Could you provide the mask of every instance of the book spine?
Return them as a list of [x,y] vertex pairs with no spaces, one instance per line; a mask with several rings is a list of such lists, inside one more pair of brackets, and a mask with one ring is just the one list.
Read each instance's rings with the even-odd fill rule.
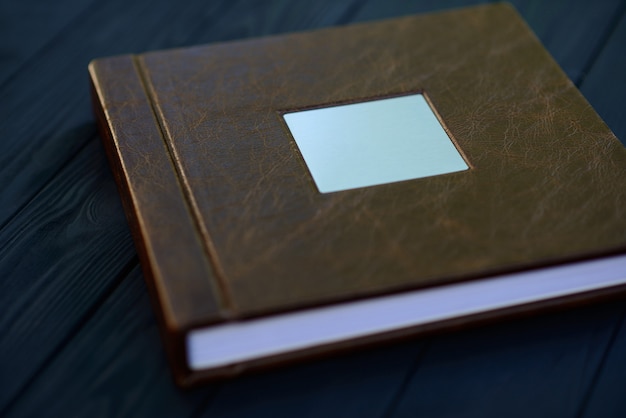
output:
[[149,290],[156,308],[166,348],[177,379],[183,386],[189,373],[186,358],[185,335],[193,327],[221,321],[228,316],[227,303],[220,289],[187,202],[150,99],[133,56],[128,55],[93,61],[89,66],[92,83],[93,105],[103,141],[122,199]]

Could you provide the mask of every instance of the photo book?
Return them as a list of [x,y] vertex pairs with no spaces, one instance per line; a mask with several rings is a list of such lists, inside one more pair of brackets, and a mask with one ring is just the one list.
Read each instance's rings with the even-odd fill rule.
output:
[[501,3],[290,34],[98,59],[90,63],[94,109],[162,331],[163,341],[178,384],[185,386],[212,379],[422,333],[597,299],[626,290],[626,151],[512,7]]

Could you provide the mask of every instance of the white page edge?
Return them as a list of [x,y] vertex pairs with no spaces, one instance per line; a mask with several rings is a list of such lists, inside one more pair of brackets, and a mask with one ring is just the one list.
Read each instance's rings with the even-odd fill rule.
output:
[[187,364],[192,371],[221,367],[280,354],[367,336],[520,305],[626,284],[626,254],[533,270],[371,298],[247,320],[231,322],[191,330],[186,336]]

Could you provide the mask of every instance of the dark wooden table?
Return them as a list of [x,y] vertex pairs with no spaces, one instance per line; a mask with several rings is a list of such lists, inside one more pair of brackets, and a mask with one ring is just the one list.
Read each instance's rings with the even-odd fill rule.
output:
[[[129,231],[91,112],[86,66],[93,57],[220,41],[363,21],[472,4],[477,1],[345,1],[321,0],[311,3],[280,1],[57,0],[0,0],[0,416],[89,417],[94,416],[329,417],[500,416],[539,417],[609,416],[626,417],[626,298],[463,330],[432,335],[211,384],[191,391],[181,391],[172,383]],[[619,138],[626,139],[626,2],[617,0],[539,1],[513,2],[541,40]]]

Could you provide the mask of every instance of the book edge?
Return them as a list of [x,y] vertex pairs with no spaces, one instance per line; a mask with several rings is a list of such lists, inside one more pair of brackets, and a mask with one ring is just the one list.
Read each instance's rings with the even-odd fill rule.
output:
[[[380,333],[386,333],[406,328],[489,312],[496,312],[503,309],[626,284],[626,254],[515,273],[389,295],[248,320],[227,323],[191,330],[187,335],[187,358],[192,370],[215,368],[310,348],[320,345],[330,345],[349,339],[357,339]],[[256,334],[254,346],[250,346],[243,335]]]
[[[89,65],[93,109],[106,153],[118,188],[141,264],[156,316],[161,325],[160,331],[175,378],[183,386],[189,374],[185,352],[185,335],[188,330],[199,324],[220,322],[231,315],[216,284],[210,263],[202,247],[200,237],[183,198],[179,183],[157,124],[156,118],[133,61],[133,56],[126,55],[91,61]],[[123,143],[131,140],[127,122],[142,120],[138,115],[154,118],[146,125],[138,128],[141,133],[134,138],[133,148],[142,149],[150,137],[159,137],[162,152],[137,157],[153,163],[149,176],[139,176],[133,169],[133,160],[138,160]],[[174,255],[168,250],[169,265],[163,266],[165,245],[169,242],[167,234],[157,236],[155,224],[166,221],[176,219],[175,231],[187,237],[193,247],[176,246]],[[151,197],[167,202],[171,211],[173,203],[176,215],[162,213],[161,205],[146,203],[147,193],[151,193]],[[189,297],[190,293],[194,299],[204,299],[206,303],[199,309],[190,308],[181,302]],[[125,105],[124,111],[117,115],[113,114],[115,106],[108,106],[109,101],[122,98]],[[174,281],[167,270],[171,269],[180,264],[179,275]],[[190,281],[194,281],[182,297],[171,289],[182,290]],[[160,183],[159,174],[165,174],[169,179]],[[192,259],[191,267],[183,261]],[[160,160],[161,165],[154,163],[153,159]],[[177,255],[184,260],[176,262]]]
[[[487,309],[478,309],[456,315],[447,315],[407,324],[401,327],[337,339],[281,352],[268,353],[264,355],[225,362],[204,368],[200,367],[193,367],[188,384],[194,385],[201,382],[219,378],[235,376],[245,372],[261,370],[274,365],[287,364],[307,358],[319,357],[367,345],[386,343],[444,330],[479,325],[495,321],[496,319],[528,316],[541,312],[553,311],[568,306],[584,305],[592,302],[622,295],[626,290],[626,277],[621,269],[626,262],[626,255],[613,256],[530,271],[488,278],[482,281],[502,286],[508,285],[511,280],[519,282],[527,280],[528,275],[536,281],[546,280],[553,275],[559,276],[556,281],[576,282],[573,288],[557,289],[539,297],[526,300],[517,300]],[[581,268],[587,273],[591,270],[605,271],[600,278],[594,276],[592,279],[600,282],[589,283],[578,273]],[[194,330],[187,334],[187,358],[191,356],[193,334],[206,332],[211,333],[213,329],[209,328]],[[256,320],[252,320],[220,325],[215,328],[245,328]],[[336,307],[311,309],[310,311],[350,308],[350,305],[367,304],[369,300],[355,302],[349,302]],[[435,288],[419,290],[411,293],[429,297],[430,293],[436,293],[446,289]],[[379,299],[411,299],[415,295],[407,294],[381,296]],[[473,286],[477,282],[465,282],[441,287],[464,289],[468,285]],[[278,315],[270,320],[280,321],[286,319],[288,315]],[[580,275],[572,278],[570,274],[574,270]]]

